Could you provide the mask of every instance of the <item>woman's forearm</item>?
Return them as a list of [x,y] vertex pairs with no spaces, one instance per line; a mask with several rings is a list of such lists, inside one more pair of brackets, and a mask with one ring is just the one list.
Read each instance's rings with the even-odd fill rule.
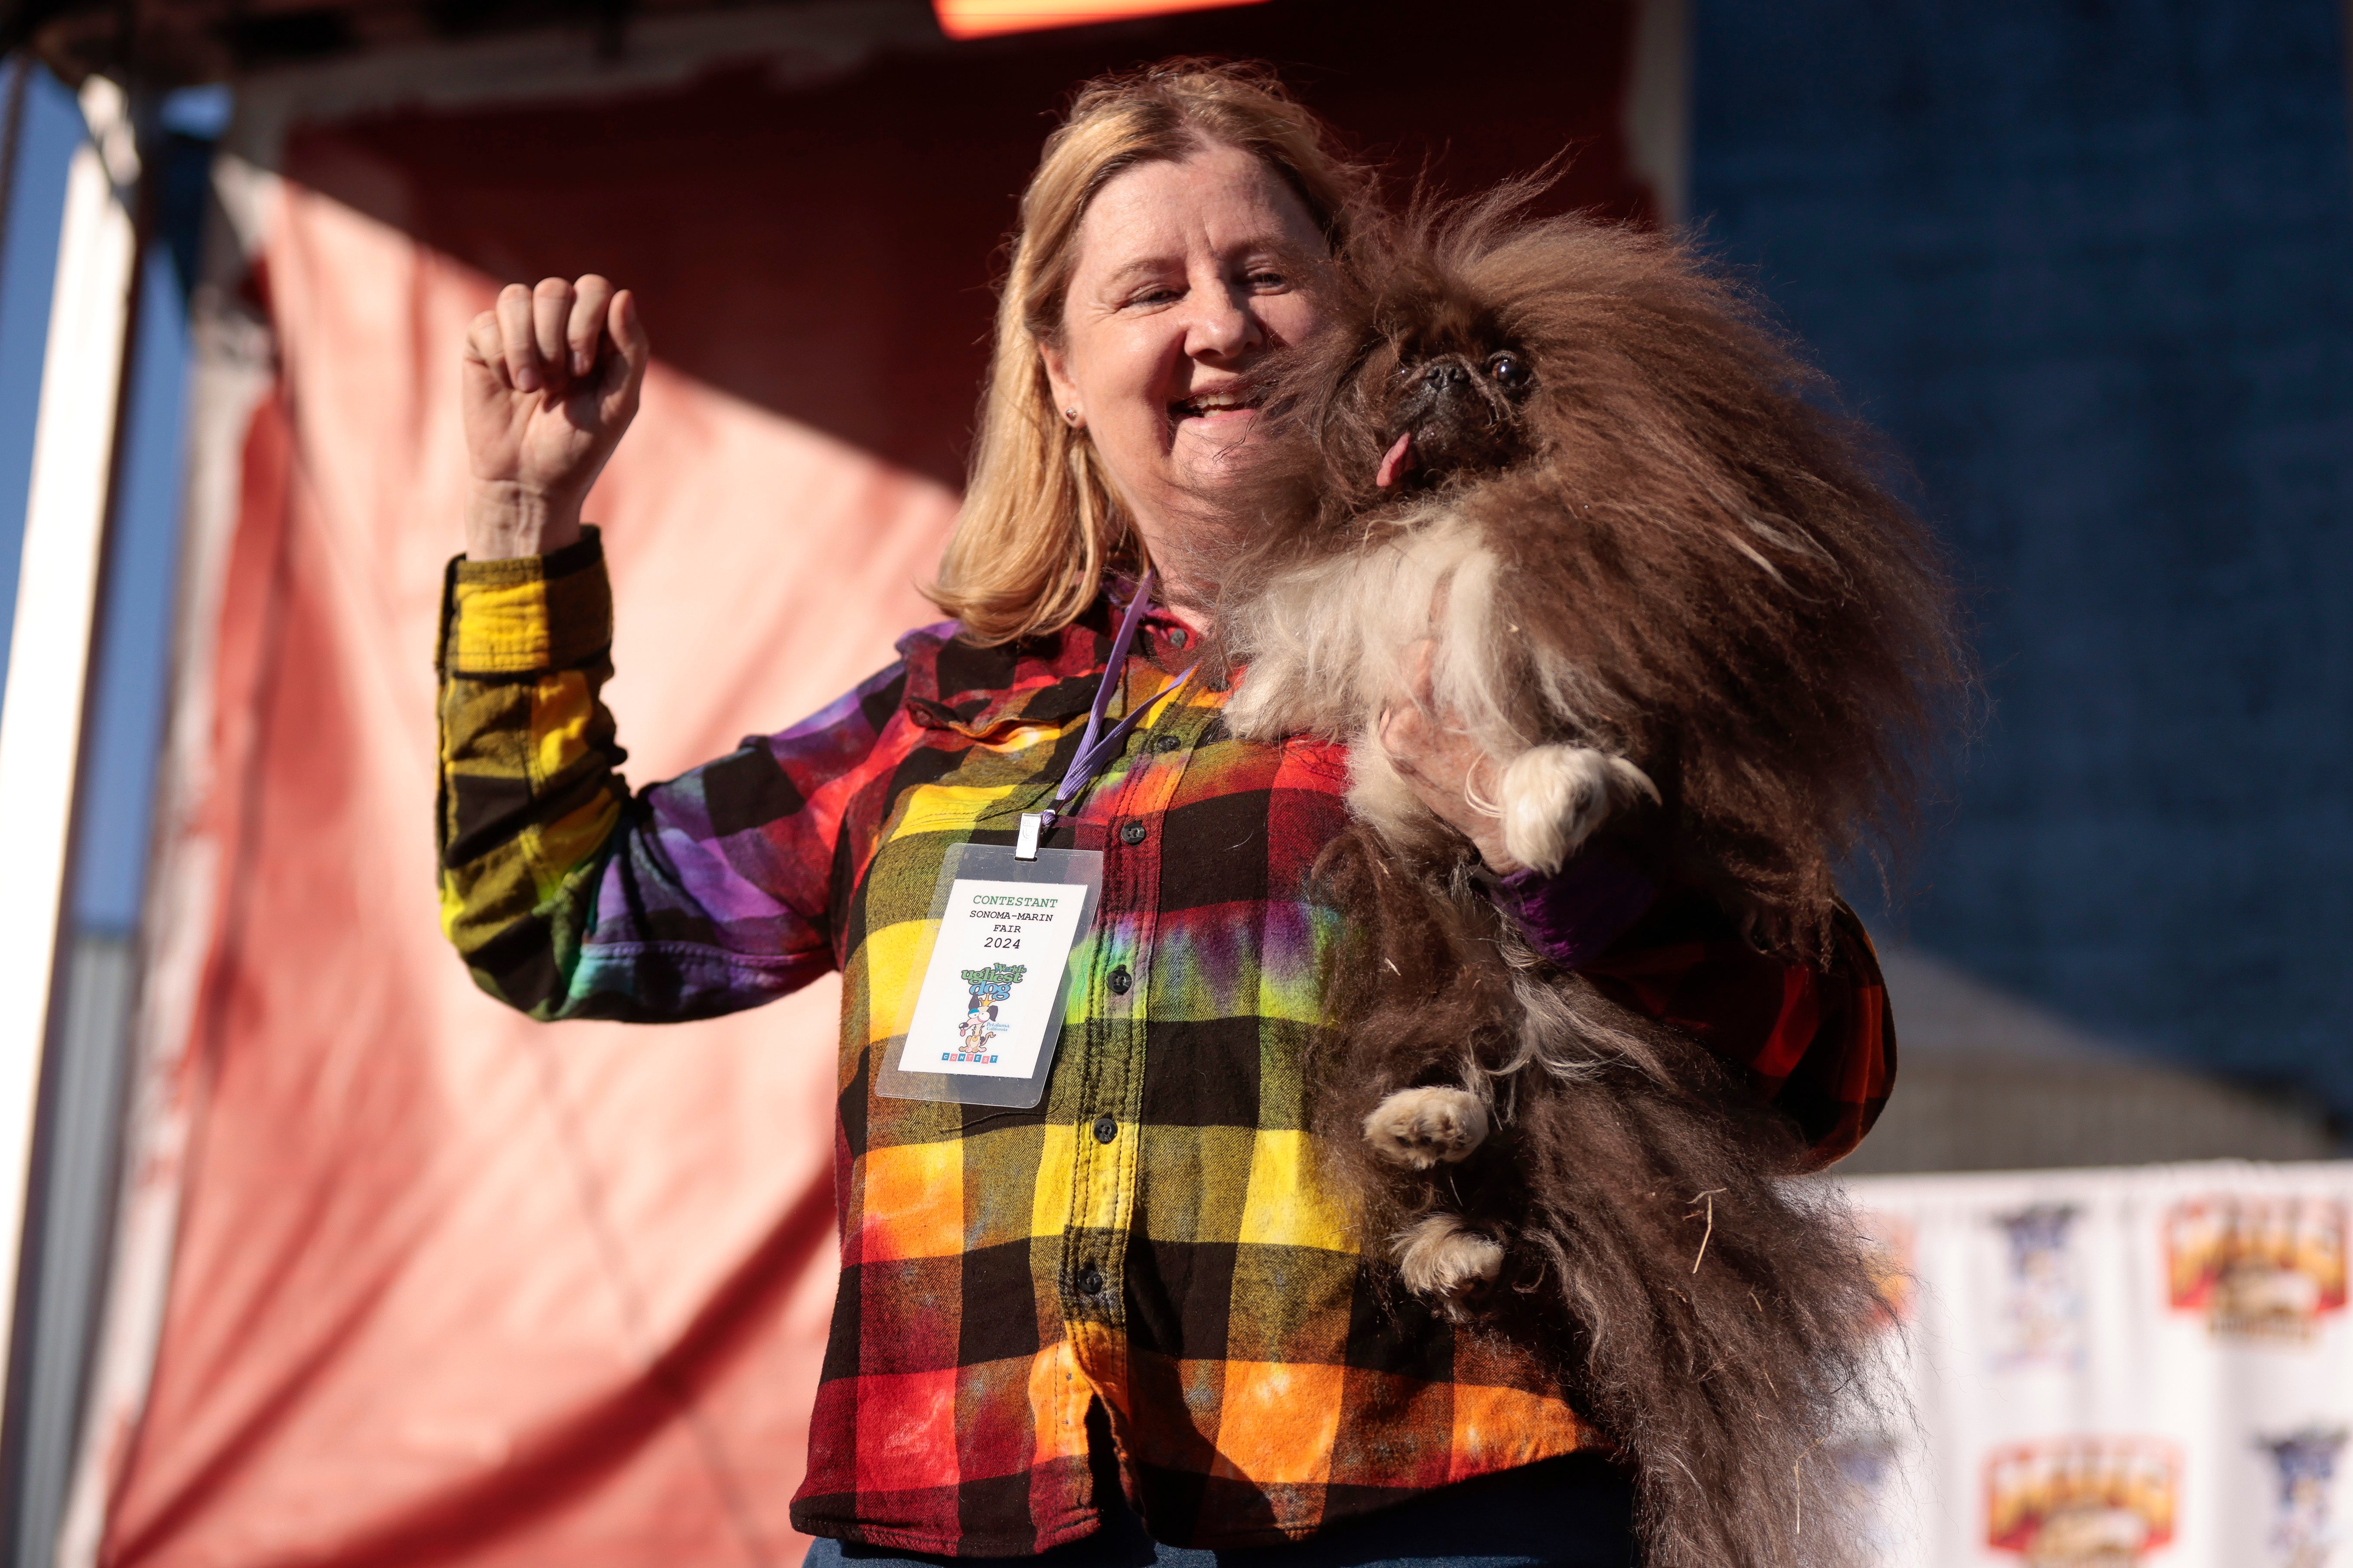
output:
[[611,601],[597,532],[589,528],[573,546],[523,558],[451,563],[441,637],[438,842],[444,931],[483,990],[535,1018],[599,1017],[669,1022],[740,1010],[782,996],[833,967],[829,895],[840,817],[810,801],[833,798],[842,774],[868,767],[886,717],[899,714],[904,670],[894,664],[811,720],[632,795],[617,771],[624,754],[600,690],[610,676]]

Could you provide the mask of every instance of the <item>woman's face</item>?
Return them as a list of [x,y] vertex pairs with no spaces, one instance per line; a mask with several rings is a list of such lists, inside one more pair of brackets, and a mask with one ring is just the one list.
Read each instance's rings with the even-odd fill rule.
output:
[[1206,145],[1180,162],[1154,162],[1126,170],[1099,190],[1080,226],[1077,260],[1066,299],[1062,342],[1040,347],[1060,411],[1074,410],[1157,561],[1166,562],[1171,529],[1182,527],[1188,498],[1218,481],[1226,454],[1247,434],[1253,414],[1226,399],[1239,375],[1271,347],[1301,340],[1316,328],[1321,316],[1304,284],[1326,247],[1304,205],[1283,180],[1254,156],[1228,145]]

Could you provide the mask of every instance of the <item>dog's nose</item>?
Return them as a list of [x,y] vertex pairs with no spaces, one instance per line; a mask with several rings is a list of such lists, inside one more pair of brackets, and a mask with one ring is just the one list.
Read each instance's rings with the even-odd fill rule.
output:
[[1431,392],[1440,394],[1454,392],[1468,384],[1470,378],[1468,369],[1458,362],[1440,362],[1430,366],[1426,374],[1426,384]]

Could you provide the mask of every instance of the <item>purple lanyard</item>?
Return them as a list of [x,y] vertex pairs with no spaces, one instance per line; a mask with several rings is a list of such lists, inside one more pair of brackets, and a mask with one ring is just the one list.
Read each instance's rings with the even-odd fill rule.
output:
[[1113,645],[1078,750],[1055,794],[1053,805],[1038,813],[1023,813],[1020,820],[1015,858],[1024,860],[1035,859],[1039,837],[1055,825],[1060,808],[1082,794],[1111,760],[1132,730],[1160,700],[1185,684],[1198,667],[1198,662],[1173,678],[1159,692],[1137,706],[1106,732],[1101,729],[1110,700],[1122,681],[1125,663],[1137,629],[1150,601],[1154,574],[1148,568],[1140,579]]

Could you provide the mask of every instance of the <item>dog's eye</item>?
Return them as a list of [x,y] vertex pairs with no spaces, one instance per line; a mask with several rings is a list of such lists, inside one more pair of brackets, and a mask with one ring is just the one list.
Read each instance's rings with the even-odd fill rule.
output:
[[1517,355],[1507,351],[1493,355],[1487,363],[1487,373],[1496,381],[1507,386],[1517,384],[1525,379],[1527,374],[1525,364]]

